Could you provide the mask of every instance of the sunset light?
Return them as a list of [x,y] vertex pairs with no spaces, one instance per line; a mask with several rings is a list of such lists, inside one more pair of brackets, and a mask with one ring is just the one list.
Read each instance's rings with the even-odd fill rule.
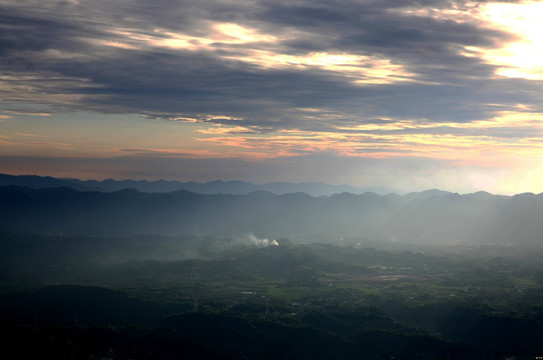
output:
[[0,0],[0,343],[4,354],[15,354],[17,359],[184,359],[305,360],[406,359],[518,360],[543,358],[543,0]]
[[543,56],[543,39],[541,35],[543,31],[543,24],[541,20],[543,13],[543,3],[538,1],[529,1],[515,4],[501,3],[490,3],[483,7],[480,15],[482,19],[488,21],[490,27],[510,32],[513,38],[497,48],[481,50],[482,59],[499,67],[495,73],[500,76],[533,80],[543,80],[543,66],[541,60]]
[[[99,177],[125,176],[142,164],[134,176],[142,178],[181,177],[197,181],[224,179],[255,181],[319,181],[371,185],[378,179],[383,185],[404,190],[414,183],[421,190],[428,186],[449,188],[461,192],[482,190],[508,192],[542,192],[543,132],[543,93],[538,83],[543,80],[542,3],[538,1],[438,2],[422,6],[420,2],[379,3],[367,1],[347,2],[340,6],[303,0],[290,5],[265,2],[225,1],[186,4],[182,7],[161,2],[151,6],[136,5],[124,0],[106,5],[107,11],[90,1],[52,2],[0,0],[6,19],[1,23],[6,37],[0,57],[0,163],[7,173],[69,174],[69,164],[79,161],[76,176],[85,176],[84,163]],[[306,162],[317,169],[306,173]],[[326,170],[327,165],[339,169],[333,173]],[[44,158],[52,171],[43,170]],[[271,171],[250,169],[270,166]],[[109,164],[100,173],[99,163]],[[492,181],[481,181],[491,173]]]

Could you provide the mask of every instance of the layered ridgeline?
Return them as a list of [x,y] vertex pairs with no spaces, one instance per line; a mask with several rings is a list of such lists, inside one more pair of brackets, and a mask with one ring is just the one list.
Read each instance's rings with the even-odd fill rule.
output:
[[116,180],[110,179],[98,181],[94,180],[83,180],[68,178],[62,179],[32,175],[14,175],[0,174],[0,186],[14,185],[39,189],[59,187],[68,187],[83,191],[94,191],[111,192],[131,188],[143,192],[170,192],[184,190],[204,194],[215,194],[219,193],[232,194],[246,194],[256,191],[266,191],[278,194],[282,194],[298,192],[304,192],[313,196],[327,196],[337,193],[347,192],[357,194],[361,194],[369,191],[381,194],[390,193],[394,190],[384,187],[367,187],[359,188],[346,185],[332,185],[315,182],[298,183],[276,182],[261,184],[256,184],[240,181],[222,181],[218,180],[204,183],[157,180],[158,181],[136,180]]
[[272,239],[283,237],[302,239],[323,236],[331,240],[349,237],[365,238],[370,240],[441,244],[460,243],[479,243],[524,244],[540,242],[543,232],[543,195],[523,194],[512,196],[498,196],[482,192],[464,195],[436,190],[404,195],[366,193],[358,195],[347,193],[316,197],[303,193],[276,194],[260,190],[245,195],[213,194],[200,194],[183,190],[167,193],[144,193],[130,188],[114,192],[80,191],[66,187],[35,190],[28,187],[6,186],[0,188],[0,230],[17,234],[120,236],[143,234],[217,236],[237,236],[250,233]]

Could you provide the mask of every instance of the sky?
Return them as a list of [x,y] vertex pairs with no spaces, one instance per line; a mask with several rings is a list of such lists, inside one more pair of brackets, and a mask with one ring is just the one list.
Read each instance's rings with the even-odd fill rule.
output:
[[467,193],[481,190],[503,194],[543,191],[543,36],[543,1],[367,0],[153,0],[0,0],[0,174],[31,174],[88,179],[161,179],[185,181],[239,180],[261,183],[276,181],[300,182],[313,181],[356,186],[384,186],[401,191],[418,191],[431,188]]

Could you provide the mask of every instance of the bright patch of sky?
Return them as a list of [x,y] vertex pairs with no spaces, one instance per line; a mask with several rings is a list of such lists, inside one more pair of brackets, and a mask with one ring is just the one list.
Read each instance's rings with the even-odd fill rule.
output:
[[500,76],[533,80],[543,80],[543,40],[543,24],[541,20],[543,16],[543,3],[538,1],[517,4],[497,3],[486,4],[481,13],[481,17],[489,20],[492,25],[500,27],[516,35],[517,39],[507,42],[497,49],[483,50],[478,48],[468,49],[481,53],[482,58],[492,64],[499,66],[495,74]]

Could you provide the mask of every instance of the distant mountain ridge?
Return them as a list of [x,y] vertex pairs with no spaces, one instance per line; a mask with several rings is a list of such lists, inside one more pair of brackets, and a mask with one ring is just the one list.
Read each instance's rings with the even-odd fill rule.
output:
[[114,192],[80,191],[67,187],[34,190],[28,187],[6,186],[0,188],[0,231],[22,234],[117,236],[129,236],[143,234],[215,236],[234,236],[249,234],[274,239],[284,237],[309,238],[317,236],[330,240],[350,237],[429,244],[462,243],[500,243],[504,244],[543,243],[543,194],[521,194],[513,196],[492,195],[484,192],[462,195],[435,189],[401,196],[395,194],[381,195],[369,192],[360,195],[345,193],[315,197],[301,192],[278,195],[261,190],[242,195],[222,194],[200,194],[184,190],[167,193],[144,193],[131,188]]
[[28,187],[35,189],[39,189],[64,186],[73,188],[80,191],[96,191],[111,192],[129,188],[135,189],[142,192],[155,192],[164,193],[183,190],[204,194],[246,194],[260,190],[280,194],[303,192],[313,196],[327,196],[337,193],[348,192],[356,194],[361,194],[365,192],[372,192],[383,194],[394,192],[394,190],[379,186],[358,188],[347,185],[332,185],[316,182],[295,183],[277,182],[262,184],[256,184],[240,181],[224,181],[218,180],[205,183],[156,180],[158,181],[136,180],[119,180],[108,179],[100,181],[94,180],[83,180],[68,178],[43,177],[34,175],[12,175],[0,174],[0,186],[7,186],[12,185]]

